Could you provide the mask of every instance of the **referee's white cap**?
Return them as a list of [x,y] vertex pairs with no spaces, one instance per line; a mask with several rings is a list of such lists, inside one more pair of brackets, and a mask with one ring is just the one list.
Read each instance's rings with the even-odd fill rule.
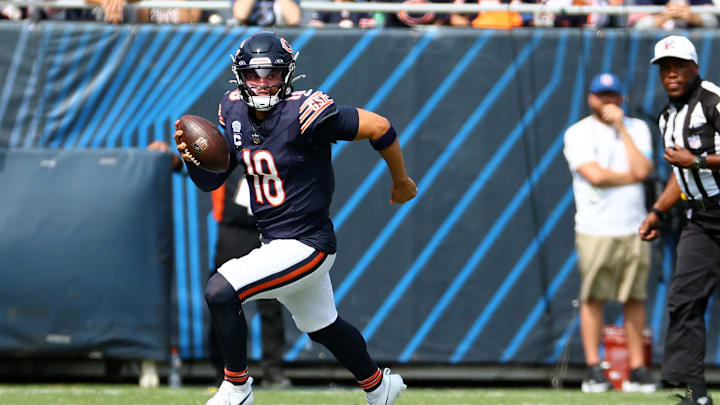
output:
[[661,59],[667,57],[673,57],[686,60],[691,60],[698,64],[697,52],[692,42],[687,37],[674,35],[675,36],[669,36],[656,43],[654,50],[654,56],[650,63],[656,63]]

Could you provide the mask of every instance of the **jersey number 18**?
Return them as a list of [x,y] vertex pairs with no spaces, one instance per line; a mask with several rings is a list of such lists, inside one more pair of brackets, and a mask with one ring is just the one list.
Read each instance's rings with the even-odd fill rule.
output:
[[258,150],[253,155],[249,149],[243,149],[242,154],[247,173],[253,177],[254,194],[257,203],[264,204],[265,200],[273,206],[279,206],[285,201],[285,193],[282,180],[279,176],[272,154],[266,150]]

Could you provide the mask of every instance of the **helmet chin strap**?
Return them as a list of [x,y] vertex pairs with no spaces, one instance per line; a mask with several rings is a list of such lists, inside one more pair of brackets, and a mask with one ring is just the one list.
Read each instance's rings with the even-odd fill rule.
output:
[[262,90],[265,89],[270,91],[274,88],[277,88],[277,92],[273,95],[272,94],[264,95],[252,94],[256,92],[253,87],[248,87],[248,96],[249,100],[248,104],[252,107],[259,111],[267,111],[271,109],[281,101],[279,95],[283,86],[281,85],[276,85],[272,86],[259,86],[254,88]]
[[272,109],[276,105],[280,102],[279,96],[278,98],[276,94],[272,96],[249,96],[248,104],[255,109],[259,111],[268,111]]

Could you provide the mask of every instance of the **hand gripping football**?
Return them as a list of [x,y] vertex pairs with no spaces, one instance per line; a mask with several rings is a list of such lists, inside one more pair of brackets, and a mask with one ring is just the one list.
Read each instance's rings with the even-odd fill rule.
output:
[[180,119],[180,129],[184,132],[179,139],[187,145],[185,152],[190,155],[193,163],[200,168],[213,172],[218,173],[226,171],[229,167],[230,157],[227,143],[224,137],[213,123],[201,117],[190,115],[183,115]]

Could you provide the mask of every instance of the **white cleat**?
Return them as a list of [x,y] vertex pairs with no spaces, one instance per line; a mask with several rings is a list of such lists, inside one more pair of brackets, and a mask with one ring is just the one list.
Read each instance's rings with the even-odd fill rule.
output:
[[396,399],[401,396],[401,391],[407,390],[407,386],[404,383],[402,377],[398,374],[390,374],[390,368],[385,368],[383,372],[383,380],[380,386],[374,391],[366,394],[367,405],[393,405]]
[[651,393],[656,391],[657,385],[647,368],[643,366],[630,370],[629,379],[622,382],[622,391],[627,392],[634,392]]
[[223,381],[215,395],[207,401],[206,405],[253,405],[254,399],[251,383],[252,384],[253,380],[250,376],[244,385],[237,386],[227,381]]
[[651,393],[656,392],[658,386],[654,383],[649,383],[635,382],[627,380],[624,380],[621,387],[623,392],[632,392]]
[[587,380],[582,382],[581,387],[582,392],[587,393],[597,393],[606,392],[612,390],[612,384],[606,381],[597,381],[591,380],[587,381]]

